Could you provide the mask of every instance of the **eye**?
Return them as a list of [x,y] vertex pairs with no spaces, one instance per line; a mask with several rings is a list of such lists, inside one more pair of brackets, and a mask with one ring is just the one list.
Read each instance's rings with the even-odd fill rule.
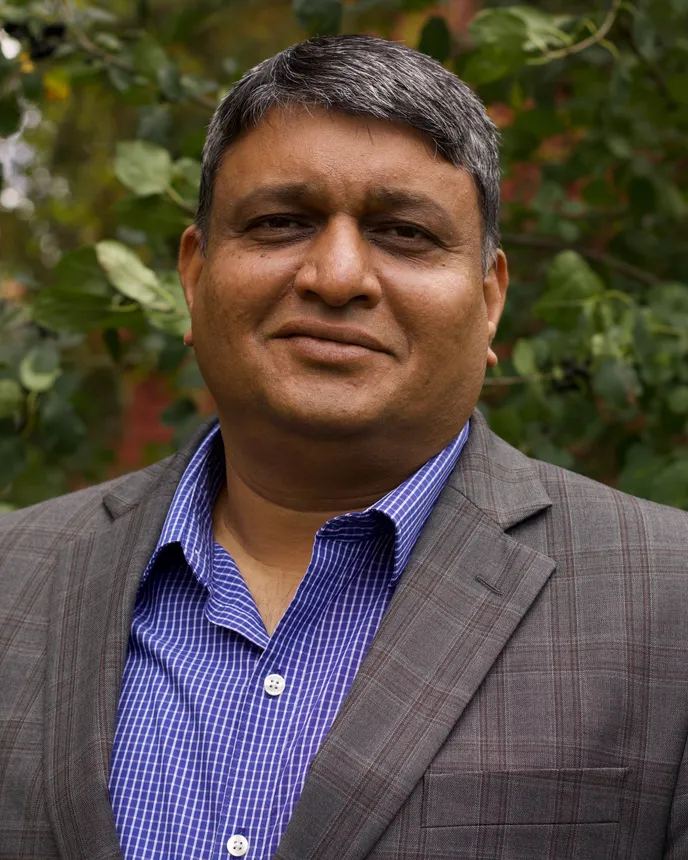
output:
[[255,220],[248,225],[249,229],[264,229],[276,231],[293,230],[303,230],[305,226],[302,222],[293,216],[284,214],[286,215],[275,215],[265,216]]
[[396,237],[406,239],[412,239],[427,238],[427,234],[419,228],[412,225],[404,224],[400,224],[389,227],[388,230],[393,233]]
[[415,225],[407,223],[397,223],[379,226],[373,231],[384,238],[404,244],[412,244],[416,245],[426,243],[431,243],[435,240],[423,229]]

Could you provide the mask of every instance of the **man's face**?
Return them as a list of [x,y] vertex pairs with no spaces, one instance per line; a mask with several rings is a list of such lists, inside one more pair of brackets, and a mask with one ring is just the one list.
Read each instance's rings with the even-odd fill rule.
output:
[[373,432],[435,435],[441,425],[458,432],[478,398],[488,357],[489,340],[501,312],[506,286],[506,268],[502,254],[486,278],[481,263],[481,221],[476,192],[470,177],[438,156],[423,135],[399,124],[312,109],[295,108],[271,113],[258,127],[243,134],[227,151],[216,178],[206,253],[202,256],[195,227],[184,233],[179,269],[192,315],[192,337],[200,368],[221,415],[240,415],[320,438]]

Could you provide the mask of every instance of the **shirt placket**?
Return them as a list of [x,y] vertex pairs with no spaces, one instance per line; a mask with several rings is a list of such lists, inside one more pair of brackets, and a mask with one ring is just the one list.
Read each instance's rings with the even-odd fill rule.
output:
[[[312,660],[312,637],[308,631],[315,618],[325,612],[339,590],[353,573],[351,564],[337,570],[327,569],[319,550],[330,538],[317,538],[312,561],[303,584],[264,650],[242,696],[241,712],[236,723],[237,734],[222,814],[217,836],[217,860],[226,860],[231,857],[244,857],[248,860],[264,860],[280,810],[273,808],[279,777],[284,771],[291,748],[285,750],[283,742],[286,736],[290,736],[294,721],[298,718],[298,697],[304,681],[304,673]],[[287,657],[295,651],[291,646],[295,636],[301,636],[297,660]]]

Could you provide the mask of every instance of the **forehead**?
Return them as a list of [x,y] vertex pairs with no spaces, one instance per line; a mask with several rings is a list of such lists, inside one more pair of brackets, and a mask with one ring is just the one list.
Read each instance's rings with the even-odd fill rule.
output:
[[338,202],[353,205],[369,199],[394,201],[394,189],[434,201],[446,210],[449,216],[465,219],[471,214],[479,217],[477,196],[471,176],[438,154],[432,139],[407,125],[369,117],[359,117],[320,108],[293,107],[272,109],[256,127],[242,133],[225,152],[215,180],[214,198],[229,202],[264,186],[300,184],[319,190],[322,196]]

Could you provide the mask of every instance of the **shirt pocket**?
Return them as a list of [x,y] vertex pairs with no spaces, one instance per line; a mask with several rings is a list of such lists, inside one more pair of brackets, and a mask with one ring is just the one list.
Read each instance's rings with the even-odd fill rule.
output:
[[555,858],[559,860],[611,860],[620,815],[625,768],[570,768],[564,769],[465,772],[457,773],[428,772],[424,777],[421,822],[425,835],[426,857],[477,857],[497,860]]

